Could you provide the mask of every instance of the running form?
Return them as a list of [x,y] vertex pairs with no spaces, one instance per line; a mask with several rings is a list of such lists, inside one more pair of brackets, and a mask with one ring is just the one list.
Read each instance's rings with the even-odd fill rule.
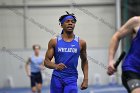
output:
[[[40,45],[33,45],[34,54],[29,58],[25,66],[26,72],[29,78],[30,78],[31,84],[31,88],[33,93],[41,93],[42,85],[42,79],[41,70],[45,69],[43,63],[44,59],[41,55],[40,57],[39,51],[40,53],[40,47],[41,49]],[[29,66],[30,64],[30,68]]]
[[[47,50],[44,63],[47,68],[54,69],[52,75],[50,89],[50,93],[78,93],[77,81],[78,75],[77,69],[78,61],[79,55],[81,59],[81,66],[84,76],[83,81],[81,85],[81,89],[83,90],[87,88],[88,86],[88,64],[86,48],[86,42],[75,35],[73,31],[75,26],[76,21],[77,21],[75,16],[73,15],[75,14],[69,14],[67,11],[67,14],[60,17],[59,21],[63,30],[62,29],[62,33],[56,37],[51,39],[48,44],[48,50]],[[52,63],[51,60],[53,57],[53,55],[55,59],[55,63]]]
[[113,36],[111,40],[109,51],[109,60],[108,71],[107,71],[109,75],[115,74],[113,73],[117,70],[114,67],[114,62],[115,64],[114,57],[116,52],[119,44],[119,41],[123,38],[129,35],[132,35],[133,39],[132,40],[130,49],[122,65],[122,82],[126,89],[127,89],[128,93],[140,93],[140,16],[135,16],[137,17],[133,17],[126,22]]

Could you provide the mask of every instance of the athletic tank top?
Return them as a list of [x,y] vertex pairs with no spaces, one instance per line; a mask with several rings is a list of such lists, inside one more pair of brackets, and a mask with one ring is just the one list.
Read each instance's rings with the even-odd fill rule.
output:
[[57,64],[62,63],[66,65],[68,67],[63,69],[64,70],[60,70],[62,71],[54,69],[53,74],[54,75],[62,77],[67,77],[74,76],[78,77],[77,67],[78,63],[78,59],[80,54],[79,37],[77,36],[73,37],[75,38],[70,42],[68,42],[64,41],[61,35],[60,34],[57,38],[57,43],[55,47],[55,54],[54,52],[55,62]]
[[42,56],[38,56],[38,57],[34,55],[33,54],[30,58],[31,64],[30,62],[30,66],[31,72],[36,73],[36,72],[40,72],[41,71],[40,66],[43,62],[44,60]]
[[136,36],[132,41],[130,49],[123,63],[122,68],[123,71],[131,71],[135,72],[140,73],[140,27],[139,29]]

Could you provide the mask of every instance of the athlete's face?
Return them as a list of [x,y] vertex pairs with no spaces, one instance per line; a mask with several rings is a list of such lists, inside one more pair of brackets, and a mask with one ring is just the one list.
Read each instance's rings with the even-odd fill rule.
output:
[[35,54],[38,55],[39,55],[40,49],[39,48],[35,48],[34,51]]
[[63,30],[69,33],[73,32],[73,31],[75,27],[75,23],[76,23],[73,19],[69,19],[65,21],[62,25]]

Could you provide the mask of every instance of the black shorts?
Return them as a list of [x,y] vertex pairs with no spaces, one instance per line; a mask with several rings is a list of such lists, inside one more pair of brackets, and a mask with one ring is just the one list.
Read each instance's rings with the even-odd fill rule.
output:
[[31,82],[31,87],[37,86],[35,85],[38,84],[42,84],[42,77],[41,72],[36,72],[38,73],[31,73],[31,78],[30,76]]
[[127,89],[128,93],[131,93],[134,89],[139,88],[140,88],[140,74],[135,72],[129,71],[124,71],[126,72],[122,72],[122,82],[126,89]]

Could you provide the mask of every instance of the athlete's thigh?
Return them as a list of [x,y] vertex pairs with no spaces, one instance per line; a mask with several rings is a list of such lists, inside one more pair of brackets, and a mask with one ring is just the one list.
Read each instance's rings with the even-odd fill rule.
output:
[[74,83],[71,83],[65,86],[64,89],[64,93],[78,93],[78,91],[77,82],[72,82]]
[[[124,77],[122,78],[123,84],[125,86],[128,91],[128,93],[137,93],[137,91],[140,91],[139,88],[140,88],[140,75],[138,73],[132,72],[131,71],[123,72],[123,75],[122,76]],[[140,92],[139,93],[140,93]]]
[[140,88],[137,88],[133,90],[132,93],[140,93]]
[[36,86],[35,76],[31,76],[30,78],[31,88]]
[[31,81],[31,88],[33,93],[35,93],[37,89],[36,90],[36,86],[35,77],[33,76],[30,77]]
[[128,92],[129,93],[131,93],[131,91],[127,83],[128,79],[128,75],[127,77],[126,73],[122,72],[122,78],[121,76],[122,80],[122,83],[124,87],[125,87]]
[[38,73],[36,76],[36,83],[38,84],[42,84],[43,82],[41,73]]
[[63,88],[64,90],[61,79],[59,77],[52,75],[50,89],[50,93],[63,93]]

